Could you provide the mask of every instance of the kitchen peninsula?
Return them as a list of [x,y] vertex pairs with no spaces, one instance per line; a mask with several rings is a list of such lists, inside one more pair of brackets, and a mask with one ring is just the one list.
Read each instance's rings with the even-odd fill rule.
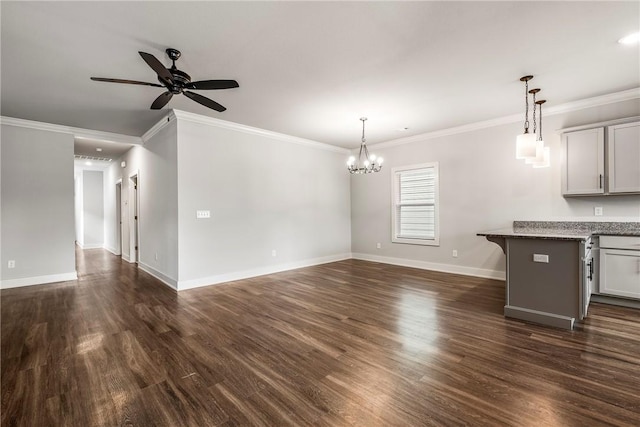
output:
[[[626,236],[631,239],[640,239],[640,222],[580,222],[558,221],[514,221],[513,226],[509,228],[478,233],[501,247],[506,256],[506,287],[504,312],[505,316],[555,327],[573,329],[575,322],[583,319],[587,314],[591,294],[598,291],[597,280],[598,252],[597,243],[599,236]],[[629,278],[632,288],[636,280],[640,291],[640,274]]]

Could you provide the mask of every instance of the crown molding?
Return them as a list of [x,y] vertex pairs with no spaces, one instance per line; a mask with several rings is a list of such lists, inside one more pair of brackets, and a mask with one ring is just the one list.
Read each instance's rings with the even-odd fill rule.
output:
[[142,139],[138,137],[113,133],[86,129],[47,123],[10,117],[0,116],[0,124],[6,125],[60,133],[70,134],[79,139],[88,139],[98,141],[112,142],[138,145],[142,145]]
[[142,135],[141,140],[145,143],[147,142],[155,135],[161,130],[165,128],[170,123],[176,119],[176,117],[172,110],[146,132]]
[[559,134],[595,128],[599,127],[612,126],[621,124],[625,124],[640,121],[640,116],[632,116],[628,117],[619,119],[600,122],[592,123],[586,125],[576,126],[568,128],[559,129],[555,132]]
[[306,139],[279,133],[232,122],[226,121],[179,110],[172,110],[172,112],[178,119],[190,122],[251,134],[274,139],[280,141],[313,147],[318,149],[335,152],[343,154],[348,154],[351,150],[344,148],[335,146],[328,144]]
[[[445,129],[379,143],[370,145],[368,149],[380,149],[387,148],[458,134],[519,122],[523,119],[521,114],[515,114],[498,118]],[[640,87],[623,91],[566,103],[555,106],[545,108],[545,116],[555,115],[579,110],[594,107],[636,99],[640,98]]]

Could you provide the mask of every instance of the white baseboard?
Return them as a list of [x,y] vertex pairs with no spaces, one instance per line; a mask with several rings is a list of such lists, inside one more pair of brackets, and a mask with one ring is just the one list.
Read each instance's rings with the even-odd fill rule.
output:
[[66,281],[77,280],[78,276],[76,271],[59,274],[13,279],[9,279],[0,281],[0,289],[5,289],[28,286],[46,284]]
[[141,262],[138,262],[138,268],[144,271],[157,279],[166,285],[174,290],[178,290],[178,286],[176,280],[169,277],[150,266]]
[[177,290],[179,291],[228,282],[238,280],[250,278],[279,272],[339,261],[352,258],[350,253],[344,253],[330,256],[315,258],[287,263],[262,267],[218,275],[189,280],[178,281],[177,286]]
[[130,263],[136,263],[130,259],[129,255],[122,253],[124,254],[121,254],[122,259],[127,262]]
[[80,245],[79,243],[80,248],[84,250],[87,249],[100,249],[104,248],[103,244],[88,244]]
[[120,256],[121,254],[117,249],[105,246],[103,248],[108,251],[117,256]]
[[400,258],[389,257],[360,253],[352,253],[353,259],[363,260],[408,267],[462,275],[501,280],[505,280],[505,272],[501,271],[477,268],[446,264],[434,263],[423,261]]
[[76,240],[75,244],[81,248],[79,249],[93,249],[104,248],[104,245],[102,244],[85,244],[80,242]]

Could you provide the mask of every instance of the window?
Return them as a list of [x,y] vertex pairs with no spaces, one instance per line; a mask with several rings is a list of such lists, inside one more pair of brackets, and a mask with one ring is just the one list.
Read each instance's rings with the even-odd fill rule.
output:
[[439,246],[438,211],[438,163],[429,163],[418,165],[392,169],[392,213],[393,229],[392,242],[425,245]]

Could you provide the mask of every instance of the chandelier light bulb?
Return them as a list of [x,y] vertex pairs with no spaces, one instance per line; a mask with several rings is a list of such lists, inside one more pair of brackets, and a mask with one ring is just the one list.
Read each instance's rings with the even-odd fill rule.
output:
[[377,160],[378,165],[382,165],[384,159],[381,157],[380,156]]
[[375,154],[371,154],[370,159],[370,160],[372,163],[376,161],[376,156]]

